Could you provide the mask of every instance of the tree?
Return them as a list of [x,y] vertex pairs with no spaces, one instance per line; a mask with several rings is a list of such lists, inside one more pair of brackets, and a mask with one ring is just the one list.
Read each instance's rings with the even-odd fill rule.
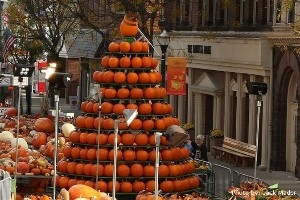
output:
[[[63,8],[60,5],[56,0],[11,0],[5,10],[5,11],[9,16],[9,26],[13,34],[20,39],[18,51],[14,51],[15,58],[22,57],[24,60],[24,55],[31,55],[34,53],[42,53],[46,52],[48,61],[54,61],[58,63],[58,68],[60,67],[59,60],[59,53],[63,46],[66,37],[67,37],[75,32],[79,25],[79,21]],[[30,57],[31,61],[37,59]]]
[[69,0],[59,0],[60,4],[77,18],[81,20],[83,26],[93,29],[102,35],[103,40],[102,41],[97,52],[95,53],[95,57],[99,57],[104,54],[107,47],[111,40],[116,39],[121,39],[119,32],[119,25],[123,18],[125,14],[129,13],[134,14],[138,17],[140,29],[151,42],[153,37],[153,30],[154,24],[160,14],[162,8],[161,1],[157,0],[108,0],[104,1],[94,0],[89,1],[81,0],[77,1]]

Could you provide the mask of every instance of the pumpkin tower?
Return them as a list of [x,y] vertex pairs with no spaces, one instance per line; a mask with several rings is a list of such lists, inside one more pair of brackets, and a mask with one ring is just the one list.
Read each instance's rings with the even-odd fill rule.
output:
[[[160,85],[163,77],[158,70],[158,60],[150,55],[148,42],[134,40],[138,30],[138,22],[134,15],[125,15],[120,27],[121,34],[125,37],[123,41],[109,43],[108,52],[101,60],[100,67],[93,74],[93,81],[99,85],[100,100],[86,100],[80,105],[83,115],[76,117],[75,124],[77,129],[69,134],[70,145],[64,149],[64,158],[58,162],[59,177],[56,184],[61,188],[70,188],[73,184],[83,183],[104,192],[112,193],[113,189],[114,143],[115,134],[114,121],[119,119],[117,136],[118,140],[117,159],[117,181],[115,189],[118,195],[127,194],[136,194],[143,190],[153,192],[155,188],[155,157],[156,153],[155,132],[161,132],[160,141],[159,188],[163,193],[173,193],[189,191],[199,187],[200,183],[198,177],[193,174],[195,167],[189,158],[189,150],[184,147],[170,147],[164,131],[171,125],[179,125],[179,119],[172,116],[172,106],[164,100],[167,94],[165,88]],[[127,126],[123,114],[124,109],[136,109],[139,115]]]

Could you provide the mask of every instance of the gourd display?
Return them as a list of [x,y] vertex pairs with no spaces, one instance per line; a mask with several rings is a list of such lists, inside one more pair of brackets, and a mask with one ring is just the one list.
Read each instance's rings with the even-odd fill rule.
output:
[[[173,108],[165,99],[167,95],[165,88],[161,86],[162,76],[160,72],[156,70],[158,63],[157,59],[151,57],[148,52],[149,48],[148,43],[141,41],[135,41],[131,42],[125,41],[118,42],[114,41],[109,46],[109,52],[101,59],[99,68],[93,73],[92,80],[99,85],[99,90],[102,94],[101,100],[89,99],[81,103],[81,109],[84,114],[75,118],[75,125],[76,129],[69,134],[70,145],[64,149],[64,158],[58,162],[58,168],[59,176],[57,180],[57,185],[62,188],[69,188],[79,183],[84,184],[108,193],[112,193],[112,180],[114,165],[114,138],[116,133],[118,145],[117,156],[117,177],[116,190],[117,194],[138,193],[143,189],[153,193],[155,186],[155,136],[155,132],[161,132],[160,142],[159,188],[164,193],[172,193],[188,191],[199,187],[200,181],[193,173],[195,169],[194,165],[189,159],[189,150],[184,147],[170,147],[165,132],[168,127],[174,125],[179,125],[179,119],[172,116]],[[123,114],[124,109],[137,109],[138,115],[130,125],[126,124]],[[136,23],[129,23],[126,17],[120,27],[123,36],[134,36],[126,28],[137,27]],[[115,119],[119,120],[117,134],[115,130]],[[99,175],[97,183],[95,176]],[[124,28],[124,22],[128,27]]]

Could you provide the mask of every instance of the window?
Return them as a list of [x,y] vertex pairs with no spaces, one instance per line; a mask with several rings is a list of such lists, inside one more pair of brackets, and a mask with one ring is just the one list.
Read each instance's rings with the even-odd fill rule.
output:
[[277,1],[276,6],[276,23],[281,23],[281,1]]
[[195,54],[193,53],[198,54],[211,54],[211,46],[199,45],[188,45],[188,53]]

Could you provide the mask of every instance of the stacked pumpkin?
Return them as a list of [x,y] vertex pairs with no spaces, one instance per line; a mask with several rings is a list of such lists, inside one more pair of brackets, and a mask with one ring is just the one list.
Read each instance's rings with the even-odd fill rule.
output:
[[[81,109],[84,114],[75,119],[76,130],[71,132],[69,137],[70,145],[64,147],[64,158],[58,162],[58,170],[60,175],[57,179],[57,186],[68,189],[77,184],[84,184],[104,192],[112,192],[113,181],[112,181],[114,165],[114,140],[115,136],[114,127],[115,120],[119,119],[117,138],[119,147],[117,151],[117,176],[116,193],[138,193],[143,190],[153,192],[155,187],[155,131],[164,133],[167,128],[173,125],[179,125],[179,119],[172,116],[173,109],[171,105],[165,101],[166,89],[160,86],[162,79],[161,73],[156,70],[158,63],[156,59],[148,55],[149,47],[147,42],[139,41],[124,41],[118,42],[114,41],[109,46],[109,52],[101,59],[100,68],[93,73],[93,81],[99,84],[99,90],[102,94],[101,102],[90,99],[82,102]],[[161,139],[159,174],[159,186],[163,193],[182,192],[193,189],[198,188],[200,184],[199,178],[193,175],[195,168],[193,163],[189,161],[189,150],[184,147],[176,147],[170,148],[166,137],[162,134]],[[124,109],[138,109],[138,116],[127,127],[123,114]],[[126,33],[121,27],[121,33],[125,36],[134,36]],[[126,26],[135,26],[126,24],[128,19],[124,18]],[[100,180],[96,181],[97,174]],[[95,164],[98,159],[100,164]]]

